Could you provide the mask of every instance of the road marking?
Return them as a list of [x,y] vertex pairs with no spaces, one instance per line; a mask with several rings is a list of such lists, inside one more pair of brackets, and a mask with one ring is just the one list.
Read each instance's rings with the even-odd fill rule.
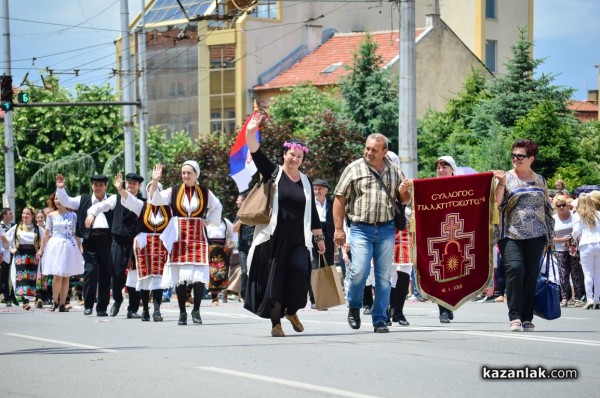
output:
[[412,330],[435,331],[458,334],[474,335],[475,336],[497,338],[525,340],[541,342],[550,342],[554,343],[600,347],[600,341],[577,339],[562,338],[558,337],[544,336],[537,333],[517,332],[499,332],[467,331],[456,329],[445,329],[426,327],[408,327],[400,329],[407,333]]
[[19,334],[11,333],[7,333],[6,335],[20,338],[51,343],[61,345],[69,346],[77,348],[95,350],[102,352],[111,353],[115,353],[119,351],[111,349],[106,349],[99,347],[87,345],[58,340],[49,339],[38,337]]
[[197,367],[197,369],[226,374],[246,378],[282,385],[302,389],[306,389],[340,396],[356,398],[373,398],[376,396],[361,394],[357,393],[334,388],[326,387],[310,384],[280,379],[249,373],[235,371],[233,370],[214,367]]

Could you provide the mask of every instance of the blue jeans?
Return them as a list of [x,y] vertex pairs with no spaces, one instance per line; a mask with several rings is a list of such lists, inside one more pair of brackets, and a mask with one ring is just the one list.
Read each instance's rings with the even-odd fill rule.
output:
[[349,283],[347,299],[349,308],[362,308],[362,302],[365,284],[370,272],[371,258],[374,263],[375,285],[375,298],[372,310],[372,321],[374,325],[378,323],[387,321],[387,309],[391,289],[390,278],[394,270],[392,265],[395,234],[395,223],[391,221],[377,227],[367,224],[352,224],[350,228],[350,242],[352,261],[352,266],[349,272]]

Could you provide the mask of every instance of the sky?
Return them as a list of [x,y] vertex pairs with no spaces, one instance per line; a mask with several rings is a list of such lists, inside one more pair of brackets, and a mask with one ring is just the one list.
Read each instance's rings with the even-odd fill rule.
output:
[[[120,0],[8,0],[9,6],[13,85],[18,87],[26,73],[33,84],[42,85],[39,70],[50,69],[59,76],[61,85],[71,89],[78,83],[91,85],[116,84],[112,71],[115,67],[115,48],[113,42],[120,34]],[[556,75],[555,84],[575,88],[573,99],[586,99],[588,89],[598,89],[598,71],[594,66],[600,63],[600,0],[534,0],[534,57],[547,59],[539,68],[537,72]],[[130,21],[140,11],[143,0],[129,0]],[[0,50],[4,61],[4,42],[2,38]],[[79,76],[74,75],[74,69],[79,69]],[[3,62],[0,66],[4,72],[5,66]]]

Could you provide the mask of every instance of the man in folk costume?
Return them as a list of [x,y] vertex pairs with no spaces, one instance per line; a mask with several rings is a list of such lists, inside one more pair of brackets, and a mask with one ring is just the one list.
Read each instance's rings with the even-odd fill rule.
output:
[[[95,204],[88,209],[85,224],[88,229],[100,214],[110,211],[114,212],[111,230],[112,240],[110,253],[112,266],[111,270],[112,282],[112,289],[114,302],[110,310],[110,316],[115,317],[119,312],[123,299],[123,289],[126,283],[127,274],[132,257],[134,239],[138,232],[138,226],[137,215],[123,206],[120,195],[112,195],[106,200]],[[140,304],[140,294],[133,288],[128,288],[129,304],[127,310],[127,319],[139,319],[141,315],[137,314]],[[138,195],[140,186],[144,179],[136,173],[128,173],[125,177],[127,191],[135,197]]]
[[204,284],[209,282],[210,275],[209,266],[209,249],[206,231],[206,224],[218,225],[221,220],[222,206],[220,202],[210,190],[198,184],[197,180],[200,175],[200,169],[197,161],[187,160],[181,167],[182,184],[174,186],[163,191],[157,192],[158,183],[162,175],[162,164],[156,165],[153,171],[150,204],[158,206],[167,205],[171,207],[173,217],[161,236],[169,255],[163,272],[162,287],[166,288],[175,286],[180,310],[179,325],[187,325],[187,314],[185,308],[185,304],[187,297],[187,285],[192,284],[194,299],[192,314],[193,323],[201,324],[200,305],[204,289]]
[[[150,291],[152,293],[154,311],[152,317],[155,323],[163,320],[160,310],[163,292],[161,285],[162,276],[168,253],[160,238],[161,233],[165,230],[171,218],[171,206],[154,206],[129,194],[127,190],[122,188],[122,176],[119,172],[116,178],[115,185],[121,197],[122,205],[137,215],[138,229],[138,234],[135,238],[133,247],[136,270],[131,270],[127,275],[127,286],[135,289],[140,292],[143,308],[141,321],[150,321],[149,304]],[[149,197],[152,182],[146,188]],[[162,186],[158,184],[158,189],[162,191]]]
[[97,293],[97,303],[96,308],[97,316],[108,316],[107,310],[110,299],[110,272],[111,266],[110,249],[112,241],[111,232],[113,217],[113,210],[99,214],[89,228],[84,225],[88,209],[93,205],[107,199],[106,193],[108,177],[101,175],[95,175],[91,177],[93,195],[81,195],[74,197],[69,197],[65,189],[65,177],[59,174],[56,178],[57,196],[60,202],[67,208],[77,211],[77,224],[76,235],[82,239],[84,266],[83,294],[84,298],[84,315],[91,315]]

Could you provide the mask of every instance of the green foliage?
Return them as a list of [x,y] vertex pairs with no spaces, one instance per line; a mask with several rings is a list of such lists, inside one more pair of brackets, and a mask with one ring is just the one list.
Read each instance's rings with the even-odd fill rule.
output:
[[[458,165],[467,165],[480,171],[511,168],[510,147],[517,138],[530,138],[539,144],[539,154],[533,167],[538,172],[548,177],[553,175],[561,166],[566,167],[577,164],[580,171],[580,178],[593,179],[594,164],[581,157],[579,140],[581,125],[567,109],[568,99],[572,93],[572,89],[552,85],[554,78],[551,74],[535,77],[536,68],[544,61],[531,58],[532,43],[528,41],[526,31],[522,29],[519,41],[512,47],[513,57],[506,62],[507,73],[487,82],[483,77],[474,75],[469,78],[458,95],[449,101],[444,112],[429,112],[419,123],[419,145],[420,175],[427,176],[434,174],[433,165],[436,157],[443,155],[453,155]],[[597,139],[590,133],[585,139],[591,144]]]
[[[16,108],[13,119],[15,151],[15,186],[16,206],[18,210],[26,204],[41,208],[54,188],[54,177],[58,172],[65,174],[71,192],[87,192],[89,188],[89,175],[98,172],[98,165],[104,164],[113,154],[123,150],[120,129],[119,108],[99,105],[99,107],[50,107]],[[28,90],[34,102],[112,101],[116,98],[110,85],[98,86],[77,85],[73,94],[60,86],[56,76],[45,76],[46,87],[29,86]]]
[[566,187],[572,195],[574,189],[582,185],[596,185],[600,184],[600,177],[597,165],[580,160],[572,164],[568,164],[557,168],[556,172],[552,178],[548,180],[548,187],[553,189],[555,186],[556,180],[561,179],[564,181]]
[[321,90],[309,83],[305,83],[289,88],[285,88],[282,94],[274,98],[273,102],[269,107],[269,112],[277,124],[288,122],[293,135],[312,137],[318,136],[320,131],[317,127],[320,121],[318,117],[328,111],[339,112],[342,106],[341,102],[337,97],[333,89]]
[[349,128],[362,133],[364,137],[374,133],[384,134],[391,142],[391,149],[397,151],[398,143],[398,77],[388,69],[383,69],[383,61],[382,56],[377,54],[378,45],[372,39],[368,33],[355,54],[350,74],[339,81],[344,101],[343,118],[350,121]]

